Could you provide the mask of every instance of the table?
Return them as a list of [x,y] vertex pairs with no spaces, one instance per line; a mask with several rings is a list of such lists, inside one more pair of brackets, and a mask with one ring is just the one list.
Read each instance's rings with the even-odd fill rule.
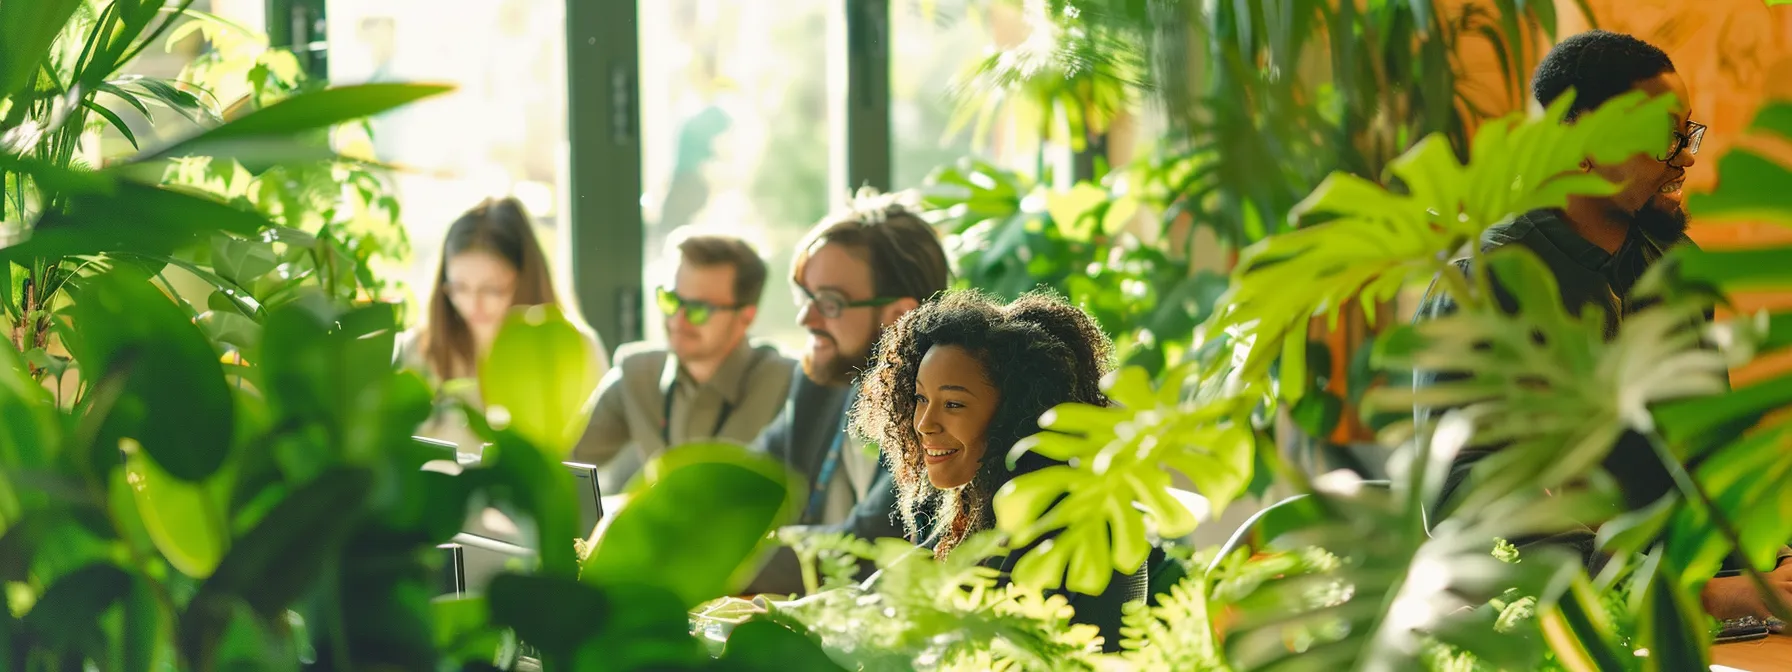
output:
[[1740,670],[1748,672],[1769,672],[1792,671],[1792,634],[1778,634],[1757,640],[1715,645],[1712,650],[1713,671]]

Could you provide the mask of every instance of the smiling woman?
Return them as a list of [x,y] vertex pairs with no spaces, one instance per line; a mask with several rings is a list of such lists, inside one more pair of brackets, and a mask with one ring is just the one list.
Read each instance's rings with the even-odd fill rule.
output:
[[[942,560],[970,535],[994,527],[993,494],[1013,478],[1055,464],[1033,452],[1019,456],[1010,468],[1007,454],[1020,439],[1039,432],[1039,416],[1063,403],[1108,404],[1099,383],[1111,368],[1112,345],[1087,313],[1051,295],[1027,295],[1003,307],[977,292],[951,292],[909,313],[881,341],[873,370],[867,374],[854,415],[854,431],[880,445],[892,468],[899,491],[898,507],[910,539],[930,548]],[[1076,613],[1075,622],[1098,625],[1110,647],[1118,646],[1121,605],[1144,598],[1145,571],[1115,577],[1101,596],[1064,593]],[[1030,545],[991,562],[1005,577]],[[1047,543],[1049,534],[1032,544]]]

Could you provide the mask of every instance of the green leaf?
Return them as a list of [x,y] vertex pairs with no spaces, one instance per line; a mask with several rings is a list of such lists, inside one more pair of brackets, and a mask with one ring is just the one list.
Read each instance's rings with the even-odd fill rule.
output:
[[1681,280],[1696,283],[1730,292],[1780,288],[1792,286],[1792,247],[1754,248],[1710,251],[1688,245],[1674,251],[1670,257]]
[[12,524],[20,518],[22,505],[27,501],[44,499],[46,494],[34,488],[21,489],[11,481],[20,474],[49,470],[58,460],[59,449],[62,444],[62,426],[54,401],[45,387],[35,382],[27,375],[25,366],[9,340],[0,347],[0,416],[6,419],[0,423],[0,464],[8,468],[0,473],[0,519]]
[[1670,443],[1679,444],[1710,434],[1737,422],[1759,417],[1766,412],[1792,404],[1792,374],[1749,385],[1726,394],[1696,397],[1664,404],[1655,410],[1655,419],[1660,423],[1662,434]]
[[359,335],[344,327],[357,322],[356,314],[366,311],[390,313],[387,307],[363,307],[342,315],[329,308],[310,309],[305,302],[295,302],[270,311],[264,322],[259,351],[248,358],[260,366],[270,407],[283,416],[317,423],[338,438],[328,449],[353,461],[372,461],[382,449],[382,437],[349,430],[362,420],[377,417],[393,373],[391,363],[394,336],[390,331]]
[[114,372],[126,373],[123,396],[105,421],[102,440],[135,439],[156,463],[177,479],[200,482],[218,469],[227,455],[234,437],[234,405],[216,353],[195,325],[142,274],[122,266],[98,275],[79,279],[71,290],[74,303],[67,311],[76,329],[69,347],[85,376],[94,381]]
[[280,264],[271,243],[243,240],[227,236],[219,235],[212,238],[212,266],[220,276],[239,286],[248,286],[256,280],[275,269]]
[[135,440],[122,441],[126,457],[124,483],[146,530],[156,547],[175,569],[190,577],[203,578],[210,576],[228,548],[230,534],[226,518],[229,502],[230,485],[227,471],[220,471],[202,483],[190,483],[174,478],[145,456]]
[[201,242],[210,234],[221,231],[247,236],[273,225],[260,215],[234,208],[207,197],[120,180],[112,193],[85,193],[72,196],[66,211],[49,211],[39,220],[26,241],[0,249],[0,259],[19,260],[35,258],[120,253],[163,255]]
[[190,156],[208,156],[234,158],[245,165],[303,159],[321,159],[330,156],[327,148],[293,141],[294,137],[303,132],[329,128],[353,120],[371,116],[426,98],[451,91],[453,86],[386,83],[370,83],[334,87],[290,97],[192,137],[138,157],[138,162]]
[[251,350],[259,343],[262,327],[253,320],[233,310],[225,312],[211,310],[200,314],[195,321],[213,342],[231,345],[241,351]]
[[356,523],[373,487],[372,473],[362,469],[335,467],[297,488],[284,498],[251,530],[240,537],[186,607],[181,619],[181,650],[196,669],[208,669],[218,653],[217,645],[234,617],[236,605],[243,602],[264,618],[279,616],[301,596],[314,589],[316,581],[336,562],[339,548]]
[[125,599],[131,591],[133,577],[117,566],[107,563],[94,563],[62,577],[49,587],[22,620],[24,624],[51,650],[67,650],[90,642],[99,636],[99,617],[114,604]]
[[526,307],[512,312],[500,327],[487,358],[479,368],[480,392],[488,418],[508,418],[508,425],[554,460],[565,459],[587,425],[589,410],[586,405],[599,379],[592,343],[552,305]]
[[600,589],[565,578],[540,577],[505,573],[494,577],[489,587],[487,599],[493,624],[515,629],[520,639],[550,656],[561,658],[570,656],[593,631],[603,628],[618,605],[612,605]]
[[1641,661],[1644,672],[1710,669],[1706,651],[1710,645],[1708,623],[1709,619],[1692,596],[1686,593],[1672,573],[1661,567],[1645,568],[1649,575],[1637,624],[1639,636],[1633,647],[1649,652]]
[[[789,487],[785,467],[776,461],[731,444],[693,444],[669,451],[644,468],[640,487],[626,507],[614,515],[606,531],[584,563],[581,580],[597,585],[644,584],[670,589],[688,607],[737,590],[750,581],[774,544],[767,534],[790,520],[800,505],[799,494]],[[703,516],[691,516],[691,511],[704,511]]]
[[782,672],[793,669],[822,671],[844,669],[832,661],[818,643],[780,624],[765,619],[753,619],[739,625],[731,632],[719,661],[729,669],[741,672]]
[[[482,596],[433,600],[429,609],[434,630],[435,645],[449,660],[472,661],[477,660],[492,661],[503,644],[503,633],[492,625],[488,613],[488,599]],[[502,575],[494,579],[494,586],[517,578],[511,575]]]
[[1048,193],[1046,197],[1047,211],[1061,234],[1068,238],[1081,239],[1087,237],[1087,232],[1095,228],[1087,225],[1084,218],[1095,218],[1098,205],[1108,202],[1109,196],[1106,190],[1096,185],[1085,182],[1079,182],[1068,191]]
[[99,115],[112,125],[131,145],[133,149],[138,149],[139,145],[129,125],[109,109],[89,99],[82,102],[83,106]]
[[[0,99],[9,98],[36,82],[39,68],[50,54],[57,37],[74,13],[82,5],[82,0],[30,0],[21,2],[15,0],[0,4]],[[25,100],[13,99],[14,106],[27,104]]]
[[1536,119],[1514,115],[1482,125],[1474,140],[1471,162],[1461,165],[1443,135],[1428,136],[1391,164],[1390,171],[1407,185],[1407,194],[1394,194],[1362,178],[1342,172],[1332,174],[1294,212],[1293,216],[1324,215],[1331,219],[1261,241],[1240,254],[1226,308],[1207,326],[1209,335],[1233,330],[1245,354],[1238,381],[1247,392],[1270,393],[1269,367],[1295,332],[1305,333],[1309,318],[1324,313],[1333,325],[1352,297],[1365,306],[1393,298],[1404,285],[1441,270],[1438,261],[1512,216],[1535,209],[1562,206],[1570,194],[1608,193],[1614,186],[1580,172],[1579,163],[1589,156],[1601,161],[1617,161],[1653,149],[1653,138],[1667,137],[1671,95],[1649,99],[1635,92],[1610,101],[1571,124],[1562,124],[1569,96],[1565,96]]

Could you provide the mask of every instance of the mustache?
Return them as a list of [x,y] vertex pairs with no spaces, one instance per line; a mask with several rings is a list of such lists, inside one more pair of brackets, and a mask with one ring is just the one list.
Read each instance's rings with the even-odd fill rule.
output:
[[830,334],[822,330],[816,329],[809,329],[808,332],[810,335],[826,339],[828,341],[837,343],[837,339]]

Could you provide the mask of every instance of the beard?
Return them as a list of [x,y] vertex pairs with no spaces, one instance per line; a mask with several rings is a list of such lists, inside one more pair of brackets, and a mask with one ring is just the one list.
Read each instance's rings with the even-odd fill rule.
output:
[[801,363],[806,376],[818,384],[831,387],[837,387],[849,385],[857,375],[868,366],[872,355],[870,342],[852,351],[844,350],[837,339],[826,335],[834,344],[833,355],[817,362],[813,351],[807,351],[803,354]]
[[1677,205],[1670,208],[1658,207],[1652,200],[1632,215],[1633,225],[1661,245],[1666,246],[1678,241],[1684,237],[1688,224],[1688,217],[1684,209]]

